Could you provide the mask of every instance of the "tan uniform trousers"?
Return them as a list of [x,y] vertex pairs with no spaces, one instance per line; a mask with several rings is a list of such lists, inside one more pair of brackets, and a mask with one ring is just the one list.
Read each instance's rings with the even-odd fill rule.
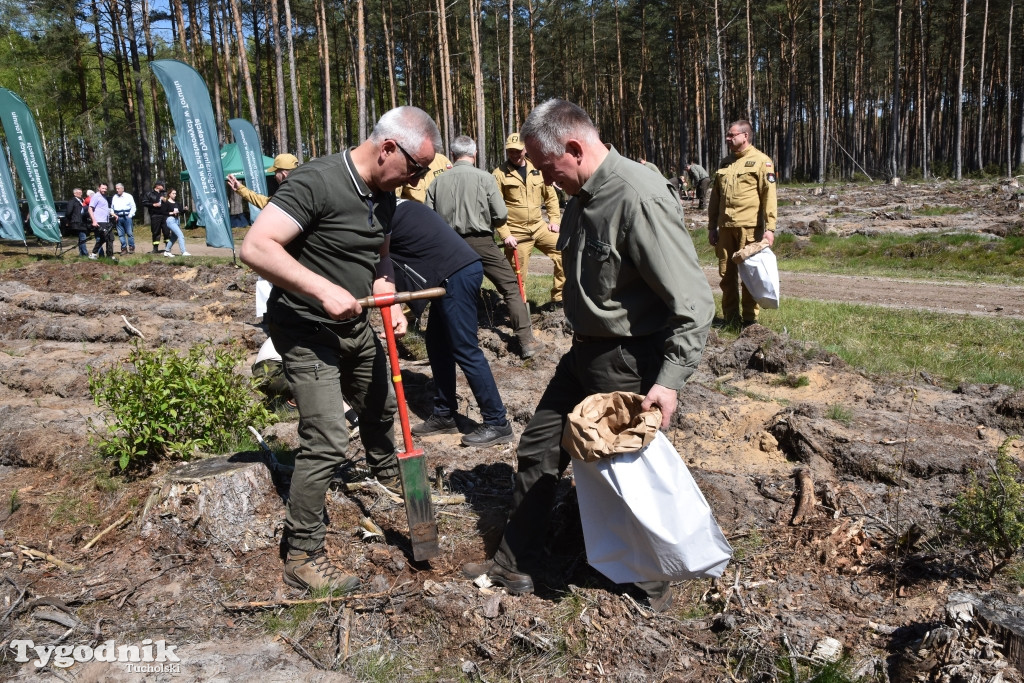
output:
[[738,264],[732,261],[732,256],[746,245],[759,241],[755,236],[757,229],[753,227],[749,228],[728,227],[719,229],[719,235],[715,250],[718,260],[718,266],[721,282],[723,319],[730,321],[740,318],[740,289],[742,293],[742,322],[757,322],[759,307],[755,299],[741,282],[739,276]]
[[[536,246],[539,250],[550,258],[553,264],[553,286],[551,290],[551,301],[556,302],[562,301],[562,292],[565,280],[561,254],[556,247],[558,234],[550,231],[546,223],[541,222],[534,225],[533,232],[528,232],[519,227],[509,226],[511,235],[518,241],[516,250],[518,254],[522,279],[525,286],[531,250]],[[510,252],[506,249],[506,256],[515,271],[515,265],[514,260]]]

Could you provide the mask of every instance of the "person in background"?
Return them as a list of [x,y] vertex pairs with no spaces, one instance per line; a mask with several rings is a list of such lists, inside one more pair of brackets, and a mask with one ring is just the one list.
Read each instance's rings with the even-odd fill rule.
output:
[[[272,165],[266,169],[266,172],[274,174],[279,187],[287,178],[292,171],[299,167],[299,160],[293,154],[284,153],[276,156]],[[228,174],[227,179],[228,186],[243,199],[257,208],[262,209],[269,203],[270,197],[253,191],[240,182],[233,174]]]
[[73,232],[77,233],[78,239],[78,248],[80,256],[89,256],[89,251],[87,246],[88,234],[87,224],[88,216],[87,209],[83,199],[83,192],[81,188],[74,188],[73,192],[73,196],[68,202],[68,208],[66,213],[68,224]]
[[110,201],[110,209],[116,217],[117,234],[120,242],[120,254],[135,253],[135,244],[133,232],[133,220],[137,209],[135,201],[132,195],[126,192],[123,184],[117,183],[115,187],[115,194]]
[[159,253],[163,251],[162,244],[165,239],[169,238],[169,234],[166,230],[166,208],[162,202],[165,192],[165,183],[161,180],[154,182],[154,188],[143,197],[143,203],[149,213],[151,223],[152,253]]
[[685,167],[687,183],[694,189],[698,203],[698,210],[704,210],[707,205],[707,195],[711,182],[708,172],[700,165],[691,161]]
[[731,123],[725,139],[731,153],[720,161],[712,186],[708,218],[708,241],[715,249],[718,260],[722,296],[721,300],[724,325],[739,322],[744,326],[756,324],[760,309],[754,297],[740,281],[738,264],[731,259],[734,254],[749,244],[763,241],[770,247],[774,242],[777,214],[776,176],[772,160],[752,145],[753,132],[751,124],[744,119]]
[[[176,240],[178,244],[181,256],[188,256],[192,255],[186,250],[184,234],[180,226],[180,217],[183,211],[178,205],[176,200],[177,194],[177,190],[172,188],[168,191],[167,195],[164,199],[164,203],[166,204],[167,216],[165,223],[166,226]],[[163,253],[165,257],[173,257],[172,248],[174,240],[168,240],[166,247]]]
[[113,227],[110,222],[110,213],[109,204],[105,196],[108,187],[106,183],[100,182],[96,192],[91,196],[88,210],[96,236],[96,241],[92,252],[89,257],[94,260],[105,255],[116,261],[117,257],[113,250]]
[[528,310],[519,290],[516,274],[494,241],[495,231],[501,241],[510,235],[507,225],[508,212],[493,177],[485,171],[476,168],[477,144],[469,136],[458,136],[451,142],[451,152],[456,160],[451,171],[438,177],[427,190],[426,205],[436,211],[459,234],[481,259],[484,274],[495,286],[505,300],[513,329],[519,344],[519,353],[522,358],[530,358],[541,350],[542,345],[535,339]]
[[641,165],[662,177],[663,177],[659,167],[652,162],[648,161],[643,158],[639,158],[638,160]]
[[[643,410],[658,406],[662,415],[661,428],[667,428],[677,407],[678,391],[698,367],[714,313],[714,301],[683,220],[683,212],[667,182],[651,182],[650,172],[603,143],[590,117],[578,105],[554,98],[541,104],[529,114],[520,132],[528,154],[547,182],[556,182],[575,198],[568,203],[559,242],[566,264],[564,311],[575,332],[571,348],[560,360],[519,442],[512,506],[497,552],[490,561],[465,564],[463,574],[474,578],[481,575],[517,594],[534,591],[533,573],[544,570],[546,538],[552,516],[559,480],[569,464],[569,454],[559,445],[568,415],[587,395],[623,390],[644,395]],[[673,602],[668,581],[638,583],[655,611],[665,611]]]
[[[526,283],[530,254],[535,246],[552,260],[553,266],[553,285],[551,291],[551,302],[556,303],[562,301],[562,290],[565,280],[561,256],[556,246],[561,214],[557,194],[554,188],[545,182],[539,170],[535,168],[525,153],[519,133],[513,133],[506,138],[506,161],[492,171],[508,211],[507,226],[510,234],[503,239],[507,259],[514,270],[515,264],[512,250],[517,251],[522,281]],[[544,220],[541,207],[546,208],[548,220]]]

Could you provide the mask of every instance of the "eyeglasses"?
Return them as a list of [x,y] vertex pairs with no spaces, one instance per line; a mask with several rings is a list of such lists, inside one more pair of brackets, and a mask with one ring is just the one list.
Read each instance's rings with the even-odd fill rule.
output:
[[407,169],[409,169],[410,179],[415,180],[423,178],[429,171],[429,167],[422,165],[407,152],[396,140],[391,140],[402,153],[405,157],[407,162]]
[[727,138],[727,139],[736,137],[740,135],[746,135],[746,131],[742,131],[734,133],[732,132],[727,133],[725,137]]

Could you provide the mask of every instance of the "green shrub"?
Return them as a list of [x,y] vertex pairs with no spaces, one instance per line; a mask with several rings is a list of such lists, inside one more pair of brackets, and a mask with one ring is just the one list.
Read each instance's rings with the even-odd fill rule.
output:
[[826,418],[833,420],[842,424],[847,427],[852,423],[853,415],[851,410],[840,404],[834,404],[829,406],[826,412]]
[[245,358],[245,351],[234,344],[226,348],[215,348],[208,344],[195,345],[184,355],[164,347],[148,351],[137,342],[123,363],[115,363],[105,370],[89,367],[89,389],[94,402],[106,411],[104,426],[92,425],[95,430],[107,435],[98,448],[102,456],[116,459],[122,469],[138,468],[163,458],[189,459],[199,449],[217,452],[227,450],[245,434],[247,425],[262,428],[273,421],[272,415],[264,406],[256,389],[260,380],[233,372]]
[[1009,562],[1024,542],[1024,486],[1019,482],[1020,470],[1008,454],[1009,446],[1015,437],[1009,437],[998,449],[995,465],[982,484],[976,473],[971,472],[971,480],[966,492],[958,496],[951,513],[953,519],[962,531],[962,537],[968,545],[982,549],[989,554],[992,565],[990,576],[994,575]]

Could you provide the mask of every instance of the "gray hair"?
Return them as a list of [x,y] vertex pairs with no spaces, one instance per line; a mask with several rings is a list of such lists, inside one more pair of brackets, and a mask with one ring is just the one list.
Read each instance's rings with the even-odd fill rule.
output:
[[432,118],[422,109],[412,106],[402,106],[391,110],[382,115],[374,127],[369,139],[378,147],[387,139],[394,140],[403,148],[412,153],[419,149],[425,140],[429,140],[433,146],[435,153],[442,149],[443,145],[440,133]]
[[577,105],[562,99],[553,98],[542,103],[532,110],[520,130],[520,137],[524,140],[531,140],[539,146],[542,153],[546,155],[562,155],[565,151],[565,142],[572,137],[591,144],[600,144],[600,138],[597,130],[591,119],[584,110]]
[[115,185],[115,189],[124,189],[124,185],[122,183],[118,183]]
[[464,135],[460,135],[455,138],[450,145],[450,149],[453,159],[456,160],[462,157],[475,157],[477,153],[478,149],[474,140],[468,136]]

